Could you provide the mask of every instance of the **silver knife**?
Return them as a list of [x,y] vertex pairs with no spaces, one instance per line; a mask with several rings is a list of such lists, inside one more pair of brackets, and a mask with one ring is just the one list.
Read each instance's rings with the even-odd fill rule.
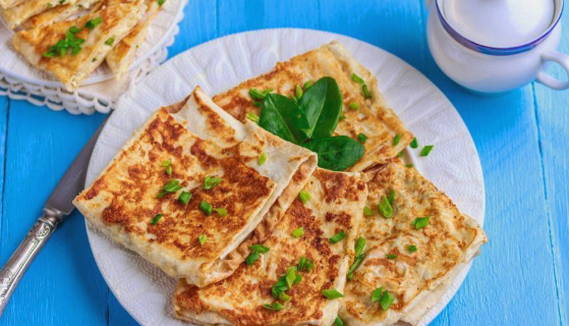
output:
[[0,271],[0,316],[1,316],[11,295],[16,287],[19,281],[34,258],[56,229],[59,223],[61,223],[74,209],[72,202],[74,198],[84,187],[87,168],[94,147],[100,133],[107,120],[105,120],[93,135],[70,166],[45,204],[42,215],[35,223],[26,236],[4,266]]

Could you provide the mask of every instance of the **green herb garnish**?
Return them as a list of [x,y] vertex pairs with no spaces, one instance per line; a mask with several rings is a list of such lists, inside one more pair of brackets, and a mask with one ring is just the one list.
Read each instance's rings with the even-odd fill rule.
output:
[[322,291],[322,295],[328,299],[331,300],[343,297],[344,296],[342,293],[335,289],[328,289]]
[[333,324],[335,326],[345,326],[345,324],[340,317],[336,317]]
[[303,86],[303,88],[305,91],[314,85],[314,81],[312,80],[308,80],[310,81],[305,82]]
[[379,302],[379,303],[381,307],[384,311],[388,310],[394,301],[394,297],[390,292],[386,290],[382,287],[376,289],[372,292],[371,299],[372,302]]
[[260,118],[259,117],[257,114],[250,112],[246,114],[246,118],[253,122],[258,123],[259,123]]
[[389,202],[392,206],[394,204],[395,196],[395,192],[394,190],[390,190],[387,196]]
[[428,146],[424,146],[420,153],[420,156],[425,157],[429,155],[433,149],[434,147],[434,145],[426,145]]
[[392,206],[387,196],[382,196],[379,203],[378,207],[379,211],[384,218],[392,218],[394,213],[393,207]]
[[208,239],[207,235],[203,235],[203,234],[198,236],[198,240],[200,244],[200,245],[204,245],[207,241]]
[[272,92],[272,89],[266,89],[262,91],[261,91],[257,89],[253,88],[249,90],[249,95],[255,100],[264,100],[266,96]]
[[281,303],[277,302],[274,302],[270,304],[264,304],[263,307],[269,310],[275,311],[279,311],[283,309],[284,307]]
[[360,104],[356,102],[353,102],[349,104],[349,108],[353,110],[359,110],[360,106]]
[[340,231],[340,232],[336,234],[330,238],[329,239],[330,243],[332,243],[334,244],[339,242],[345,238],[346,236],[345,232],[344,231]]
[[251,252],[246,259],[246,263],[247,265],[251,265],[259,259],[261,254],[267,253],[269,250],[269,248],[263,245],[259,244],[256,244],[251,246],[248,248],[252,251]]
[[306,204],[311,198],[311,194],[308,192],[304,190],[301,190],[299,194],[299,200],[304,204]]
[[417,251],[417,247],[414,245],[408,245],[406,248],[408,252],[413,253]]
[[86,22],[85,27],[91,30],[92,30],[102,23],[103,21],[102,17],[99,17],[92,19]]
[[304,234],[304,229],[303,227],[299,227],[292,231],[291,235],[295,238],[299,238],[303,236]]
[[361,264],[365,258],[365,254],[364,252],[366,244],[366,239],[362,237],[358,237],[356,240],[354,250],[355,248],[355,257],[354,261],[350,267],[347,274],[347,278],[348,280],[352,280],[353,279],[354,273]]
[[413,168],[414,166],[414,164],[406,164],[405,167],[408,168]]
[[397,255],[395,254],[388,254],[387,253],[386,258],[392,260],[397,258]]
[[268,157],[266,153],[264,151],[258,158],[257,162],[260,166],[264,164],[266,161]]
[[166,160],[161,163],[161,166],[165,168],[165,173],[169,176],[171,176],[173,172],[172,165],[172,164],[171,160]]
[[398,145],[401,139],[401,135],[400,134],[396,134],[393,139],[392,144],[394,146]]
[[365,134],[361,133],[360,132],[357,136],[358,140],[361,144],[364,144],[368,138]]
[[204,180],[203,189],[208,190],[209,190],[220,184],[222,182],[222,178],[211,176],[206,176]]
[[167,1],[165,0],[157,0],[158,5],[161,6]]
[[355,256],[358,256],[364,253],[364,251],[366,244],[366,239],[362,237],[358,237],[356,240],[355,245]]
[[300,85],[296,85],[295,92],[295,97],[298,101],[301,98],[304,93],[303,89]]
[[354,73],[352,73],[351,78],[353,81],[361,85],[365,84],[365,82],[361,77]]
[[213,210],[213,206],[209,203],[205,201],[202,200],[199,205],[200,210],[201,210],[208,216],[210,216],[211,215]]
[[430,217],[419,217],[421,218],[416,218],[412,224],[413,224],[416,230],[422,229],[422,228],[426,227],[429,223],[429,221]]
[[215,211],[218,215],[223,217],[228,215],[228,212],[226,208],[216,208],[214,209]]
[[157,196],[157,198],[162,198],[168,194],[177,192],[178,190],[182,189],[182,187],[179,180],[175,179],[171,179],[162,188]]
[[62,56],[67,54],[76,55],[81,51],[81,47],[85,40],[80,38],[75,35],[82,30],[75,26],[71,26],[65,34],[65,37],[57,42],[55,45],[49,47],[47,51],[41,55],[45,57],[49,58]]
[[298,270],[302,272],[310,272],[313,266],[313,261],[305,257],[301,257],[297,266]]
[[192,195],[190,192],[186,191],[182,191],[179,196],[178,199],[178,201],[184,205],[187,205],[192,197]]
[[416,137],[414,137],[410,144],[410,147],[414,149],[418,148],[418,142]]
[[365,206],[363,210],[364,217],[365,216],[370,216],[374,215],[374,213],[372,209],[370,207],[366,206]]
[[163,216],[163,214],[159,214],[161,213],[157,214],[152,218],[152,219],[150,223],[150,224],[154,225],[158,223],[159,221]]
[[109,38],[105,41],[105,45],[112,46],[114,43],[115,39],[112,37],[110,38]]

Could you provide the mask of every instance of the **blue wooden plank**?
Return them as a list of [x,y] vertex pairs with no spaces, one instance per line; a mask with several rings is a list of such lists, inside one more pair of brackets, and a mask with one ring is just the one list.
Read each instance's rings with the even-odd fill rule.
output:
[[[3,204],[2,228],[0,232],[0,261],[6,260],[38,216],[44,202],[72,160],[102,120],[102,115],[84,116],[73,116],[65,112],[54,112],[44,108],[38,108],[23,102],[14,102],[9,111],[9,123],[5,164],[6,168]],[[10,303],[0,321],[0,325],[78,325],[87,320],[92,324],[106,324],[106,310],[107,288],[98,271],[87,243],[83,220],[77,212],[65,222],[34,261],[14,294]]]
[[[569,213],[569,147],[566,141],[568,135],[569,117],[569,93],[550,90],[542,85],[535,83],[536,118],[538,122],[540,147],[543,158],[542,167],[546,183],[545,191],[547,202],[548,219],[551,229],[550,235],[553,253],[559,257],[557,261],[558,293],[559,299],[560,315],[565,325],[569,324],[569,313],[566,308],[569,301],[569,222],[568,217]],[[565,53],[569,53],[569,36],[566,31],[569,26],[569,18],[566,14],[561,20],[566,33],[562,36],[560,50]],[[547,69],[557,77],[561,79],[569,78],[559,67],[555,69]]]

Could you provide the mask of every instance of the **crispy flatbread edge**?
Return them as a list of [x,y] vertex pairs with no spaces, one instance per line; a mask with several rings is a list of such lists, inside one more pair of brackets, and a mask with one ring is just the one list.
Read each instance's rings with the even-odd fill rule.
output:
[[[200,325],[232,325],[232,323],[216,312],[204,312],[197,314],[183,310],[175,304],[175,297],[184,291],[185,280],[179,280],[178,284],[174,293],[171,297],[171,309],[173,316],[181,320],[191,322]],[[343,293],[346,282],[346,276],[348,272],[349,266],[355,255],[354,248],[355,241],[357,237],[363,216],[363,210],[355,219],[355,226],[348,234],[348,239],[346,243],[347,252],[341,263],[339,270],[339,276],[333,287]],[[317,325],[319,322],[322,325],[331,325],[337,316],[342,305],[342,300],[329,300],[323,311],[324,320],[318,321],[304,321],[293,326],[308,325]],[[258,242],[264,242],[270,234],[270,230],[267,230],[262,224],[258,228],[262,229],[262,233],[267,232],[262,239],[260,237]],[[355,172],[338,172],[349,174],[356,176],[361,176],[361,173]],[[278,220],[274,220],[274,224],[278,224]],[[365,192],[367,193],[368,189],[366,185]],[[258,232],[256,229],[254,234]],[[281,215],[285,213],[286,209]]]
[[0,8],[3,9],[8,9],[13,7],[23,2],[25,0],[0,0]]
[[[177,270],[180,266],[177,260],[168,255],[163,255],[156,250],[151,250],[150,245],[145,250],[141,250],[139,244],[135,244],[129,235],[122,231],[119,225],[107,225],[97,216],[91,213],[91,209],[81,201],[77,200],[82,194],[90,189],[93,184],[89,184],[73,201],[73,204],[81,213],[85,217],[88,227],[93,230],[101,233],[111,239],[116,243],[138,254],[146,260],[157,266],[161,266],[161,270],[171,277],[175,277],[179,274]],[[168,111],[168,107],[163,107],[156,111],[138,130],[134,132],[130,139],[122,146],[120,151],[115,155],[105,168],[93,182],[97,180],[102,176],[106,175],[108,171],[117,163],[125,149],[129,148],[138,140],[148,127],[162,111]]]
[[[412,133],[405,128],[402,122],[386,102],[382,95],[379,91],[377,79],[370,71],[357,61],[341,43],[337,41],[333,41],[326,46],[335,56],[341,64],[344,71],[349,74],[355,73],[367,81],[368,87],[372,94],[371,105],[372,108],[383,107],[385,113],[381,118],[395,133],[401,136],[399,143],[392,148],[394,156],[406,148],[410,143],[414,137]],[[360,161],[350,168],[351,171],[360,171],[374,163],[377,156],[374,152],[369,150]]]
[[[263,241],[270,235],[271,231],[306,184],[317,167],[317,155],[307,150],[303,149],[307,157],[303,160],[298,160],[293,168],[296,172],[283,182],[287,184],[280,194],[276,192],[277,198],[271,206],[266,207],[251,225],[251,229],[248,235],[225,250],[221,257],[211,263],[201,266],[204,272],[187,279],[188,283],[203,287],[229,277],[249,255],[249,246]],[[249,134],[259,133],[265,139],[291,147],[299,147],[281,139],[251,122],[246,122],[242,131],[239,127],[243,125],[227,112],[220,108],[197,86],[192,93],[181,102],[165,108],[179,120],[190,118],[176,115],[187,105],[195,103],[197,105],[205,105],[219,115],[229,125],[236,131],[237,140],[243,141],[246,137],[245,130]],[[203,129],[195,133],[204,134],[203,138],[222,146],[218,139],[214,139],[215,135],[207,134],[207,130]],[[199,123],[192,128],[205,128],[206,123]]]

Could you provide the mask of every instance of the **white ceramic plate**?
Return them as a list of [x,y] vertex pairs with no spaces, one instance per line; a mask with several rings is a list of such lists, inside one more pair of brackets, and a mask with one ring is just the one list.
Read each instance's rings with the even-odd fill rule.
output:
[[[132,134],[151,114],[156,108],[182,100],[197,85],[201,85],[205,92],[212,95],[230,88],[245,80],[270,70],[277,61],[282,61],[333,40],[339,40],[378,78],[380,90],[408,128],[415,133],[422,144],[434,144],[435,148],[428,158],[419,158],[416,151],[409,151],[409,155],[421,172],[449,195],[463,212],[483,223],[485,200],[483,177],[478,155],[470,134],[461,118],[451,103],[427,78],[403,61],[383,50],[352,38],[318,31],[298,29],[273,29],[242,33],[214,40],[191,49],[170,60],[152,73],[131,92],[126,94],[119,100],[116,110],[105,127],[94,150],[87,175],[87,184],[91,183]],[[136,255],[114,244],[99,233],[88,230],[89,241],[96,261],[111,290],[127,311],[142,325],[184,325],[172,318],[169,310],[170,298],[176,282]],[[467,267],[454,282],[438,304],[433,307],[421,322],[422,326],[428,323],[447,305],[467,274]]]
[[[11,40],[13,32],[0,24],[0,73],[7,77],[21,81],[28,84],[47,87],[61,87],[61,83],[51,78],[48,74],[33,67],[24,60],[11,46]],[[134,70],[151,55],[164,46],[165,41],[177,25],[180,14],[187,1],[185,0],[168,0],[154,20],[148,30],[148,34],[145,41],[138,52],[135,61],[129,70]],[[89,85],[112,79],[113,75],[105,65],[98,68],[85,80],[80,84],[83,86]]]

